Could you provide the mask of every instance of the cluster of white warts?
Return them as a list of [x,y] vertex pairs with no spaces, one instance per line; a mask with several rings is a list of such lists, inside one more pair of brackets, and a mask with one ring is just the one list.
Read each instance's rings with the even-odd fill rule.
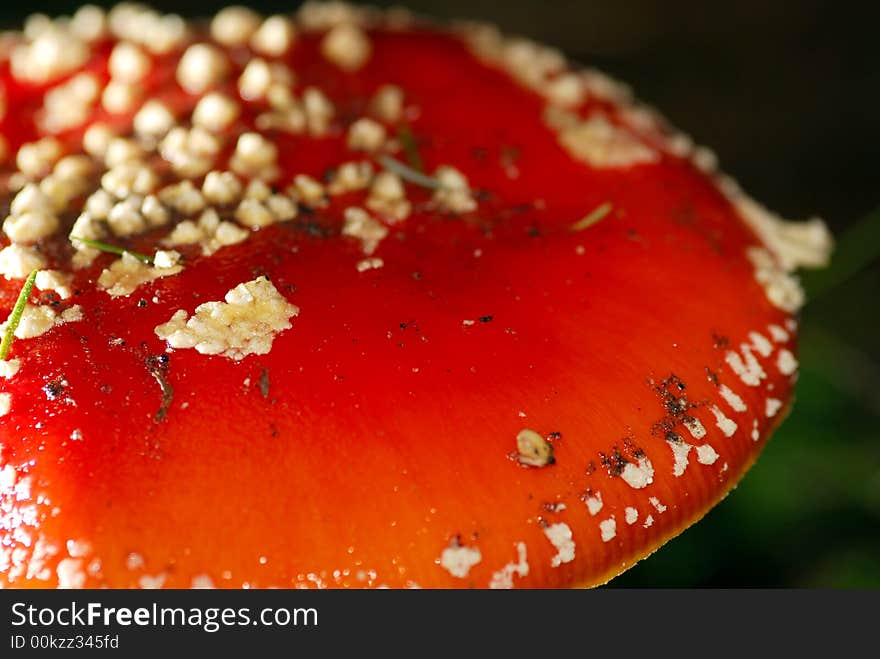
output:
[[[84,134],[82,154],[65,154],[60,143],[50,136],[22,146],[15,155],[17,171],[10,180],[16,194],[2,228],[12,244],[0,251],[0,274],[11,280],[39,268],[37,286],[69,298],[71,274],[44,269],[47,263],[34,244],[58,231],[72,201],[87,191],[98,174],[101,187],[90,195],[70,234],[88,240],[130,236],[178,221],[162,243],[166,248],[197,243],[205,254],[246,240],[251,231],[296,217],[298,203],[322,206],[329,195],[368,190],[365,206],[345,209],[343,234],[360,239],[365,256],[374,252],[392,224],[406,219],[411,210],[402,179],[391,171],[376,172],[368,158],[343,163],[327,184],[301,174],[283,191],[273,186],[279,176],[277,148],[258,131],[272,129],[321,137],[330,132],[335,113],[332,102],[315,86],[294,93],[295,73],[272,59],[283,55],[294,45],[298,29],[327,31],[320,48],[325,57],[343,70],[356,71],[369,61],[372,46],[356,10],[341,4],[305,5],[297,24],[283,15],[263,18],[243,8],[228,8],[218,13],[211,24],[211,39],[222,47],[249,47],[254,55],[237,79],[238,98],[214,90],[233,73],[222,48],[210,43],[191,43],[180,57],[175,77],[182,90],[200,97],[186,126],[161,100],[143,100],[140,86],[152,71],[153,57],[181,49],[192,38],[183,19],[123,3],[108,13],[88,5],[64,22],[37,15],[27,20],[22,40],[9,50],[11,74],[23,81],[42,84],[81,67],[90,57],[90,44],[110,34],[119,39],[107,64],[111,79],[104,87],[93,74],[79,73],[46,93],[37,123],[47,135],[83,125],[97,104],[112,115],[135,112],[132,137],[117,135],[108,125],[94,124]],[[594,71],[571,73],[559,53],[524,40],[506,40],[490,29],[468,27],[472,46],[484,58],[503,65],[521,83],[547,97],[547,122],[557,133],[561,145],[575,157],[595,167],[627,166],[659,160],[660,152],[601,114],[579,119],[572,111],[591,93],[620,102],[623,120],[649,133],[659,132],[660,120],[651,110],[633,105],[628,90]],[[730,180],[722,179],[720,185],[774,253],[756,247],[749,255],[772,303],[791,312],[803,301],[789,271],[800,265],[820,265],[826,257],[830,237],[818,220],[802,226],[783,223],[743,195]],[[359,119],[348,127],[347,147],[366,156],[399,149],[386,129],[401,119],[404,107],[403,91],[391,85],[380,88],[370,103],[370,116]],[[98,284],[112,295],[128,295],[143,282],[181,271],[178,252],[159,249],[150,267],[126,254],[103,272]],[[434,173],[443,185],[433,198],[440,210],[462,213],[476,207],[465,177],[448,165]],[[256,131],[239,133],[227,169],[217,169],[220,154],[241,112],[241,102],[266,101],[270,109],[256,118]],[[663,145],[676,155],[690,156],[701,169],[714,172],[715,159],[680,134],[664,138]],[[31,329],[79,319],[77,306],[55,318],[29,306],[17,335],[32,336]],[[449,547],[440,562],[456,576],[464,576],[480,558],[478,549]],[[558,551],[554,566],[573,560],[574,544],[567,525],[549,526],[546,535]],[[493,586],[528,573],[524,546],[519,544],[520,559],[493,576]],[[90,264],[98,251],[74,239],[76,268]],[[752,374],[748,363],[731,356],[730,366],[747,383]],[[737,426],[714,406],[718,428],[729,437]],[[699,462],[711,465],[719,456],[706,444],[697,448]],[[797,367],[790,352],[781,350],[778,367],[789,374]],[[172,170],[179,182],[163,186],[156,164]],[[15,360],[0,363],[0,376],[11,378],[21,365]],[[614,538],[614,517],[599,524],[603,542]],[[374,256],[359,263],[359,271],[382,265]],[[730,391],[724,398],[737,412],[742,400]],[[649,464],[636,466],[635,478],[654,473]],[[632,525],[638,516],[635,508],[626,508],[625,520]],[[221,220],[218,210],[232,210],[235,222]],[[696,439],[706,434],[701,424],[689,429]],[[676,470],[686,467],[686,453],[676,456]],[[10,155],[0,135],[0,162]],[[0,401],[0,415],[8,410],[8,396]],[[768,418],[780,408],[768,400]],[[0,116],[8,109],[0,97]]]
[[[0,251],[0,273],[8,279],[24,278],[33,268],[41,270],[37,285],[68,297],[71,274],[45,270],[47,262],[35,244],[61,230],[61,218],[98,178],[100,186],[87,197],[70,232],[75,268],[88,267],[100,251],[84,242],[122,238],[169,225],[169,230],[151,266],[125,256],[102,272],[97,285],[112,295],[128,295],[141,284],[182,270],[175,247],[198,244],[205,255],[246,240],[254,230],[296,218],[299,203],[326,207],[329,196],[361,191],[367,193],[363,205],[346,208],[342,233],[360,240],[365,257],[374,252],[392,224],[405,220],[413,210],[403,181],[394,171],[376,171],[372,157],[401,148],[388,132],[404,115],[404,93],[394,85],[380,86],[369,103],[368,114],[347,127],[347,145],[356,157],[340,165],[327,183],[299,174],[285,188],[279,187],[278,149],[259,131],[271,129],[321,138],[336,130],[334,103],[317,86],[295,91],[296,73],[276,59],[294,47],[298,30],[324,30],[320,49],[326,59],[345,71],[357,71],[369,61],[373,49],[360,11],[346,5],[305,3],[296,21],[281,15],[264,18],[242,7],[222,9],[210,23],[211,40],[194,44],[188,26],[177,16],[161,15],[137,5],[120,4],[108,13],[87,5],[69,19],[52,20],[42,15],[31,16],[9,53],[12,75],[24,82],[44,83],[79,68],[89,59],[92,43],[111,35],[118,40],[108,59],[109,82],[104,87],[92,73],[79,73],[48,90],[36,121],[47,136],[22,146],[15,155],[16,171],[9,180],[15,194],[2,229],[12,244]],[[141,89],[153,70],[154,57],[181,50],[176,69],[177,84],[197,99],[187,123],[161,100],[141,98]],[[444,212],[463,213],[476,208],[466,177],[453,167],[441,166],[433,173],[440,184],[431,205]],[[110,114],[133,113],[133,135],[121,135],[107,124],[94,123],[83,132],[82,153],[67,153],[51,133],[82,126],[98,104]],[[253,54],[235,80],[237,95],[217,90],[235,74],[224,49],[249,48]],[[243,104],[256,101],[269,105],[256,119],[254,130],[243,131],[237,124]],[[220,153],[235,141],[226,169],[220,168]],[[375,256],[357,264],[360,271],[381,266]],[[177,182],[163,181],[162,171],[171,171]]]
[[[60,230],[59,216],[89,187],[101,162],[100,188],[89,196],[70,233],[75,248],[74,267],[89,265],[99,251],[74,238],[92,240],[135,235],[184,217],[163,241],[165,248],[198,243],[206,254],[247,239],[251,231],[295,218],[298,202],[322,206],[329,195],[367,189],[366,208],[346,208],[343,234],[360,239],[368,257],[388,233],[387,225],[405,219],[412,210],[403,182],[393,171],[374,172],[369,158],[343,163],[327,185],[301,174],[284,190],[270,188],[279,176],[277,148],[258,131],[272,129],[320,137],[329,133],[335,113],[334,105],[317,86],[294,92],[295,73],[275,59],[294,46],[298,30],[324,29],[320,52],[342,70],[355,71],[368,63],[373,46],[362,26],[369,21],[365,13],[342,3],[305,4],[296,22],[282,15],[263,18],[241,6],[224,9],[210,23],[212,42],[192,43],[185,23],[177,16],[163,16],[137,5],[120,4],[108,13],[87,5],[68,20],[53,21],[39,14],[27,20],[21,41],[9,50],[11,73],[23,81],[43,83],[82,65],[90,54],[90,44],[110,34],[118,39],[107,62],[111,80],[102,88],[94,74],[80,73],[49,90],[38,120],[45,132],[81,126],[97,102],[109,113],[134,113],[134,137],[117,136],[106,124],[92,124],[83,136],[83,154],[65,155],[59,142],[50,136],[20,147],[15,158],[18,170],[9,183],[17,192],[2,228],[13,244],[0,252],[0,274],[16,279],[32,268],[45,268],[45,260],[31,245]],[[629,90],[594,71],[572,72],[559,52],[524,39],[507,39],[492,27],[468,25],[463,32],[476,55],[506,69],[518,82],[547,97],[547,120],[568,152],[595,167],[625,166],[658,160],[660,151],[600,114],[581,119],[573,110],[590,95],[610,98],[620,106],[621,117],[650,134],[660,135],[659,120],[651,110],[633,104]],[[830,241],[823,224],[814,220],[806,231],[772,216],[725,181],[723,186],[778,258],[759,247],[750,251],[757,277],[773,303],[790,312],[803,301],[799,286],[789,273],[795,266],[822,264]],[[403,91],[390,85],[380,88],[370,103],[370,116],[357,119],[348,128],[347,145],[366,157],[400,148],[387,131],[404,113]],[[187,126],[160,99],[143,102],[138,93],[153,68],[153,56],[184,49],[175,73],[181,89],[199,97]],[[446,165],[434,173],[442,184],[432,199],[440,210],[462,213],[476,208],[466,177]],[[239,133],[226,170],[217,169],[219,156],[241,113],[241,102],[267,101],[269,109],[256,118],[256,131]],[[238,98],[214,90],[233,74],[223,48],[246,48],[254,54],[237,79]],[[714,168],[714,161],[679,134],[664,140],[671,151],[693,156],[698,166]],[[176,273],[181,268],[173,258],[170,267],[141,268],[141,282]],[[131,286],[116,286],[111,268],[98,284],[113,294],[130,294]],[[158,168],[168,168],[180,181],[162,186]],[[220,220],[217,208],[232,209],[235,222]],[[63,286],[69,275],[55,272],[51,278]],[[70,57],[53,56],[66,47]],[[366,259],[357,269],[369,269]]]
[[[107,13],[86,5],[69,19],[52,20],[42,15],[31,16],[9,53],[11,74],[22,82],[43,84],[83,66],[89,60],[92,44],[111,35],[118,40],[108,59],[109,82],[103,86],[93,73],[79,73],[49,89],[36,121],[46,136],[18,148],[9,187],[15,193],[1,228],[11,243],[0,251],[0,272],[6,279],[22,279],[37,269],[36,287],[70,298],[73,273],[49,269],[37,243],[61,230],[63,215],[80,212],[69,233],[74,252],[73,268],[88,267],[100,252],[83,241],[111,241],[163,227],[170,228],[149,264],[127,253],[101,272],[96,285],[112,296],[128,296],[146,282],[179,273],[183,268],[177,247],[196,244],[205,256],[246,240],[255,230],[296,218],[299,203],[323,208],[331,196],[364,191],[364,205],[345,208],[342,234],[359,240],[365,258],[356,265],[359,272],[383,266],[383,260],[372,255],[389,232],[389,226],[407,219],[412,210],[403,180],[392,171],[377,171],[371,158],[400,149],[388,130],[404,117],[404,92],[393,84],[380,87],[369,102],[368,113],[347,127],[346,144],[356,157],[340,165],[327,183],[299,174],[283,189],[279,185],[278,149],[261,131],[270,129],[321,138],[336,130],[334,103],[316,86],[295,91],[296,73],[277,60],[295,44],[298,24],[286,16],[263,17],[237,6],[220,11],[210,24],[211,42],[194,43],[182,18],[123,3]],[[324,31],[320,49],[326,58],[344,71],[356,71],[368,62],[373,48],[357,11],[343,4],[305,4],[298,15],[299,29]],[[159,99],[143,99],[141,89],[153,70],[154,57],[181,50],[176,69],[177,85],[197,99],[187,122]],[[466,178],[452,166],[440,166],[433,174],[442,186],[434,193],[431,206],[447,213],[465,213],[476,207]],[[52,307],[27,304],[15,334],[19,339],[37,337],[59,324],[81,320],[82,312],[77,304],[58,314]],[[92,123],[83,134],[81,153],[69,153],[52,134],[84,125],[97,105],[110,114],[133,114],[132,134],[121,134],[105,123]],[[253,54],[235,81],[237,95],[217,90],[235,73],[223,48],[246,48]],[[248,132],[236,127],[243,104],[258,101],[269,105]],[[0,361],[0,375],[10,379],[20,368],[19,360]],[[226,169],[220,168],[220,153],[235,141]],[[0,416],[10,411],[9,394],[1,394]],[[222,352],[241,357],[248,348],[232,347]],[[0,164],[10,156],[0,135]],[[76,210],[73,203],[94,188],[96,178],[99,184]],[[170,171],[177,181],[163,180],[162,171]],[[0,96],[0,116],[8,109]]]
[[[180,59],[176,75],[181,88],[199,97],[188,126],[180,124],[172,109],[158,100],[142,101],[141,84],[152,70],[152,57],[177,50],[190,40],[184,20],[126,4],[106,13],[88,5],[69,19],[53,21],[43,16],[30,17],[20,40],[8,51],[12,75],[24,82],[43,84],[81,67],[90,57],[90,44],[110,34],[119,39],[107,64],[111,79],[105,87],[90,73],[77,74],[49,90],[37,118],[39,128],[49,136],[21,147],[14,157],[17,170],[10,179],[10,190],[16,193],[2,229],[12,244],[0,251],[0,274],[9,279],[23,279],[36,268],[38,290],[53,290],[62,298],[70,298],[72,274],[50,269],[36,243],[58,231],[74,200],[87,193],[98,175],[101,187],[89,196],[70,234],[88,240],[130,236],[172,223],[176,215],[187,219],[176,223],[162,246],[198,244],[206,254],[247,239],[251,231],[296,217],[298,202],[324,206],[329,195],[368,190],[366,205],[380,220],[355,207],[347,210],[345,232],[363,240],[365,253],[375,250],[383,224],[404,221],[412,210],[402,181],[392,172],[375,172],[367,156],[395,148],[385,129],[402,118],[403,91],[390,85],[379,89],[370,103],[371,117],[358,120],[349,128],[348,145],[366,158],[342,164],[327,186],[307,176],[297,176],[283,192],[271,186],[277,176],[277,149],[257,131],[275,129],[321,137],[330,131],[336,109],[318,88],[306,88],[298,98],[293,91],[294,73],[270,59],[285,54],[297,34],[292,21],[280,15],[263,19],[248,11],[234,8],[221,11],[211,25],[212,40],[226,47],[248,46],[255,54],[237,80],[239,99],[212,90],[231,73],[223,53],[211,43],[189,45]],[[345,5],[305,5],[299,14],[302,28],[328,31],[321,47],[326,57],[344,70],[355,71],[369,59],[372,44]],[[149,266],[127,253],[102,272],[97,285],[112,295],[128,295],[143,282],[181,271],[178,252],[160,248]],[[82,126],[98,104],[110,114],[134,113],[134,137],[121,136],[105,125],[93,125],[85,132],[81,154],[67,153],[51,134]],[[16,559],[9,575],[26,572],[44,580],[51,576],[39,546],[17,531],[0,553],[0,565],[9,557]],[[51,306],[27,306],[15,333],[19,339],[39,336],[55,325],[82,319],[77,304],[58,314]],[[257,118],[256,131],[238,135],[228,171],[215,168],[226,134],[238,118],[242,103],[260,99],[269,102],[270,110]],[[448,166],[436,174],[455,194],[435,199],[434,206],[453,213],[472,209],[466,179]],[[278,317],[292,315],[297,309],[256,281],[231,290],[224,307],[246,307],[242,292],[256,291],[252,301],[283,307]],[[80,587],[100,566],[96,560],[85,566],[78,548],[57,564],[59,586]],[[74,268],[90,264],[98,252],[74,240]],[[20,359],[0,360],[0,379],[13,378],[21,368]],[[180,181],[162,186],[156,165],[170,169]],[[10,412],[11,394],[1,393],[0,417]],[[381,258],[366,258],[359,270],[381,266]],[[5,140],[0,135],[0,164],[10,157]],[[221,221],[218,210],[230,212],[236,221]],[[269,334],[257,348],[266,352],[272,340]],[[9,109],[0,92],[0,118]],[[253,350],[249,345],[230,345],[231,350]],[[200,343],[201,352],[217,352]]]

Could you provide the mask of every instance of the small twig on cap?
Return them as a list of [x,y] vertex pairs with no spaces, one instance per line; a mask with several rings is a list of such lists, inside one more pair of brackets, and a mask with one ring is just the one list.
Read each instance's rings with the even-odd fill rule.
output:
[[576,232],[581,231],[597,223],[607,216],[612,210],[612,206],[610,202],[605,202],[596,208],[582,219],[575,222],[570,227],[572,231]]

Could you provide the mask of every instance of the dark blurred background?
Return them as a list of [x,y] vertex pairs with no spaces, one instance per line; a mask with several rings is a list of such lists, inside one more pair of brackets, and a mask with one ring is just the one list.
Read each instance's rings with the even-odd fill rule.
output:
[[[879,588],[880,579],[880,265],[880,3],[847,3],[813,0],[799,2],[672,0],[615,0],[611,2],[567,0],[412,0],[397,2],[429,17],[490,20],[506,30],[556,45],[573,60],[598,67],[632,85],[641,99],[655,106],[677,126],[717,153],[725,170],[756,198],[788,218],[824,217],[839,241],[831,268],[803,276],[811,300],[802,312],[801,372],[794,410],[740,486],[701,522],[611,583],[611,587],[782,587]],[[0,22],[16,28],[28,13],[68,14],[79,4],[71,1],[17,3],[0,2]],[[188,16],[209,15],[225,3],[161,0],[151,5]],[[290,12],[299,2],[240,2],[265,12]]]

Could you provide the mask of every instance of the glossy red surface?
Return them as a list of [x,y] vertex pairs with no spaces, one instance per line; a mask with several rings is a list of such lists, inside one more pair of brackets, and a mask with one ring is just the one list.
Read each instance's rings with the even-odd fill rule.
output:
[[[248,241],[205,257],[185,248],[186,270],[115,299],[94,287],[98,274],[115,258],[107,254],[77,276],[72,304],[81,304],[85,319],[12,344],[22,370],[0,387],[12,396],[12,409],[0,422],[0,465],[11,465],[31,489],[27,498],[7,493],[2,511],[4,586],[53,586],[69,540],[88,542],[83,568],[98,558],[86,586],[135,587],[143,575],[163,575],[167,587],[187,587],[202,574],[221,587],[365,586],[484,587],[526,546],[529,573],[512,576],[515,586],[552,587],[598,583],[617,573],[698,518],[736,482],[758,454],[770,430],[764,399],[789,400],[791,384],[775,367],[776,353],[762,362],[769,377],[758,387],[747,387],[724,362],[725,351],[787,318],[767,301],[743,252],[756,239],[707,177],[685,161],[664,155],[658,164],[596,170],[569,157],[542,120],[543,100],[477,60],[451,36],[419,32],[373,34],[374,55],[361,73],[344,74],[316,54],[316,37],[300,37],[290,57],[299,88],[316,83],[336,102],[343,124],[362,115],[369,96],[382,83],[400,84],[414,113],[409,122],[427,170],[450,163],[466,174],[480,201],[477,212],[449,217],[426,208],[429,191],[407,185],[417,212],[394,227],[376,252],[385,267],[358,273],[360,244],[340,234],[342,209],[363,196],[334,197],[330,207],[257,232]],[[153,332],[178,309],[192,309],[263,273],[300,312],[269,353],[236,361],[185,349],[168,352],[167,381],[174,396],[161,420],[162,391],[150,368],[167,347]],[[300,172],[317,177],[349,158],[342,130],[325,139],[277,135],[286,182]],[[38,92],[15,89],[3,74],[12,108],[0,128],[14,146],[35,136],[28,117]],[[528,469],[513,459],[517,433],[527,427],[551,438],[556,464]],[[700,464],[693,449],[685,473],[675,477],[669,431],[694,445],[710,444],[720,457],[712,465]],[[481,559],[460,579],[440,565],[443,550],[455,544],[479,549]],[[552,566],[558,550],[544,531],[559,522],[571,528],[575,559]],[[654,467],[652,484],[634,490],[618,472],[644,454]],[[614,210],[595,226],[573,233],[569,225],[607,201]],[[735,413],[721,399],[711,373],[741,396],[749,410]],[[710,405],[718,405],[739,427],[730,438],[718,429]],[[681,425],[681,411],[702,421],[708,435],[695,441]],[[22,282],[0,282],[0,310],[10,310]],[[154,82],[182,108],[193,102],[155,75]],[[48,581],[23,574],[13,566],[49,567]],[[135,250],[155,249],[157,234],[134,239]],[[583,501],[598,493],[604,505],[594,517]],[[615,537],[603,541],[599,523],[614,519]],[[34,558],[37,539],[58,553]],[[64,265],[70,248],[56,247],[57,265]],[[130,569],[132,552],[143,558],[143,566]],[[627,507],[638,511],[634,524],[627,523]],[[761,440],[751,439],[755,419]]]

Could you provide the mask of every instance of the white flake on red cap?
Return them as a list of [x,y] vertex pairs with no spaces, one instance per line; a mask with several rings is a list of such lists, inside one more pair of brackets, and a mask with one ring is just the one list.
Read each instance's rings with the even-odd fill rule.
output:
[[198,43],[190,46],[181,57],[176,72],[177,81],[183,89],[192,94],[204,93],[222,81],[229,69],[226,57],[220,49],[210,44]]
[[525,543],[520,542],[516,545],[518,556],[518,560],[507,564],[500,570],[493,573],[489,586],[490,589],[509,589],[513,588],[513,577],[518,576],[523,577],[529,575],[529,565],[527,559],[527,549]]
[[654,470],[653,465],[646,456],[642,456],[637,459],[637,463],[628,462],[623,468],[620,475],[623,480],[629,485],[635,489],[642,489],[653,482]]
[[21,366],[21,361],[18,359],[12,359],[10,360],[0,360],[0,377],[7,379],[12,378],[19,370]]
[[377,248],[379,244],[388,234],[388,229],[368,214],[365,210],[355,207],[350,207],[344,210],[344,223],[342,231],[343,235],[358,238],[361,242],[363,252],[368,255],[372,254]]
[[250,41],[250,46],[255,52],[272,57],[279,57],[288,51],[294,43],[296,32],[292,22],[286,16],[274,15],[265,19],[252,35]]
[[227,95],[217,92],[212,92],[202,97],[196,105],[193,111],[192,120],[194,124],[213,132],[221,132],[229,129],[239,116],[241,111],[238,103]]
[[139,83],[147,74],[151,67],[150,58],[137,45],[122,40],[113,47],[108,62],[108,70],[112,78],[122,83]]
[[696,446],[697,459],[700,464],[711,465],[715,463],[719,456],[713,447],[707,444]]
[[167,342],[170,348],[194,348],[202,354],[218,354],[237,361],[251,354],[266,354],[270,352],[275,336],[292,327],[290,319],[299,314],[299,308],[287,301],[267,278],[259,277],[252,281],[243,283],[228,291],[223,301],[207,302],[197,306],[191,318],[184,309],[177,310],[169,321],[156,327],[155,334]]
[[687,417],[682,420],[683,424],[694,439],[700,439],[706,435],[706,430],[701,421],[695,417]]
[[457,541],[452,541],[454,542],[443,550],[438,561],[440,565],[456,578],[466,578],[471,568],[480,562],[482,558],[479,548],[459,545]]
[[737,431],[737,424],[723,413],[718,407],[714,405],[710,408],[716,418],[716,424],[726,437],[730,437]]
[[[44,334],[57,325],[73,322],[82,321],[82,308],[78,305],[74,305],[59,313],[52,307],[47,305],[36,306],[28,303],[23,310],[19,323],[14,333],[15,337],[21,339],[35,338]],[[0,325],[0,332],[5,331],[8,319]]]
[[600,512],[603,506],[602,496],[600,492],[591,492],[584,500],[585,505],[586,505],[591,516],[594,516]]
[[573,561],[575,557],[576,548],[572,532],[569,526],[565,523],[560,522],[547,526],[544,530],[545,535],[557,551],[557,554],[551,558],[551,567],[558,567],[562,564]]
[[727,402],[734,411],[739,412],[746,412],[747,407],[742,398],[725,385],[722,384],[719,388],[719,393],[723,399]]
[[371,41],[365,32],[354,23],[344,22],[333,27],[324,37],[321,43],[321,52],[327,59],[346,71],[353,72],[363,67],[369,59],[372,51]]
[[63,589],[80,589],[85,585],[86,575],[83,569],[82,560],[74,558],[65,558],[58,562],[56,569],[56,573],[58,580],[58,588]]
[[782,401],[778,399],[774,398],[766,398],[765,412],[767,417],[770,418],[774,417],[782,407],[783,405]]
[[781,349],[778,354],[776,364],[781,374],[786,376],[790,376],[796,373],[798,368],[798,362],[791,351],[785,349]]
[[667,506],[661,503],[657,497],[649,497],[649,501],[658,513],[662,514],[667,510]]
[[261,20],[258,14],[247,8],[239,6],[230,6],[222,9],[214,16],[210,24],[211,37],[220,44],[231,47],[246,45],[253,34],[260,26]]
[[7,279],[25,279],[32,270],[46,267],[47,262],[44,256],[34,247],[13,243],[0,250],[0,275]]
[[751,346],[763,357],[767,357],[773,352],[773,345],[769,340],[760,333],[752,331],[748,335],[751,342]]
[[790,338],[789,333],[784,329],[778,325],[772,324],[767,327],[772,339],[772,340],[778,343],[783,343],[787,342]]
[[616,536],[616,522],[613,516],[600,522],[599,526],[600,530],[600,535],[603,542],[608,542]]
[[668,443],[672,451],[674,459],[673,472],[674,476],[679,477],[683,475],[687,468],[689,463],[688,454],[693,447],[685,441],[673,441]]
[[728,351],[725,355],[725,360],[730,367],[739,378],[748,386],[759,386],[761,381],[767,377],[763,368],[757,360],[748,344],[741,344],[740,349],[742,354],[732,351]]
[[183,269],[181,265],[174,264],[167,267],[161,267],[158,263],[154,265],[148,264],[126,252],[122,257],[113,262],[109,267],[103,270],[97,281],[98,287],[114,297],[129,295],[142,285],[160,278],[170,276],[178,273]]

